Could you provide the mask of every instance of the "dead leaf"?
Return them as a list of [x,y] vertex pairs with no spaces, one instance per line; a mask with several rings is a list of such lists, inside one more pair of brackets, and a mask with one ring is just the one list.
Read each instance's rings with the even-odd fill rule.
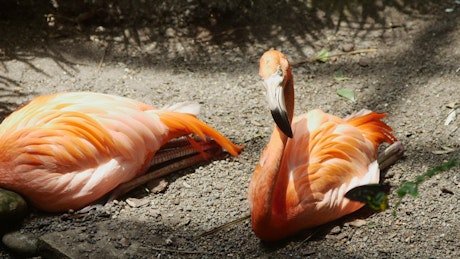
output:
[[450,109],[454,109],[460,107],[460,102],[451,102],[447,104],[446,103],[446,107]]
[[444,146],[443,148],[442,146],[442,150],[435,150],[431,152],[434,154],[438,154],[436,155],[443,154],[447,154],[455,151],[456,149],[449,147]]
[[456,110],[452,110],[447,117],[445,121],[444,125],[447,126],[453,121],[455,120],[456,116]]

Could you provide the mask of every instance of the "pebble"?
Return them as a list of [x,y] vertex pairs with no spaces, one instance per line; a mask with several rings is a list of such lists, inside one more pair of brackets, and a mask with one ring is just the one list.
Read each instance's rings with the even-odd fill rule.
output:
[[123,247],[127,247],[132,244],[131,243],[129,240],[129,239],[122,237],[119,242],[119,244]]
[[353,221],[348,223],[348,225],[355,227],[359,227],[363,226],[367,224],[367,221],[363,219],[357,219]]
[[186,188],[191,188],[192,186],[186,182],[183,182],[183,186]]
[[363,67],[368,67],[370,64],[370,62],[368,58],[360,58],[358,62],[359,65]]
[[165,31],[165,36],[172,38],[175,36],[176,32],[173,28],[169,27],[171,28],[167,28]]
[[147,187],[150,191],[152,193],[156,194],[164,191],[167,187],[169,183],[165,178],[159,178],[161,179],[156,179],[148,183],[147,182]]
[[341,232],[341,228],[340,226],[336,226],[334,227],[330,230],[329,234],[333,234],[331,235],[337,234]]
[[348,234],[346,233],[341,233],[337,235],[336,238],[338,240],[340,240],[348,238]]
[[343,43],[342,50],[342,51],[347,52],[353,51],[354,49],[354,44],[352,43],[345,43],[344,45]]
[[4,223],[5,222],[17,222],[21,221],[27,214],[27,204],[23,198],[18,194],[14,192],[0,188],[0,222]]
[[127,200],[126,198],[126,203],[130,206],[134,208],[140,207],[148,204],[149,202],[149,200],[147,199],[140,199],[132,198],[128,198]]
[[23,255],[33,255],[37,253],[38,251],[38,239],[30,235],[21,233],[17,231],[16,231],[5,234],[2,238],[2,242],[7,248],[16,253]]

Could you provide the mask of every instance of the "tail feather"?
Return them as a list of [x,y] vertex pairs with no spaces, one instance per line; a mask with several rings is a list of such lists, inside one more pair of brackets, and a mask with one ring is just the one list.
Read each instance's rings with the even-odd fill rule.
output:
[[160,120],[169,128],[169,131],[167,140],[182,136],[187,135],[192,133],[198,135],[201,139],[206,140],[206,137],[210,137],[215,140],[218,144],[228,151],[232,155],[237,157],[240,152],[243,148],[243,146],[238,146],[233,143],[220,133],[205,123],[201,121],[194,115],[189,113],[185,113],[170,111],[165,110],[159,113]]
[[347,123],[348,123],[360,129],[367,138],[372,141],[375,147],[384,142],[391,144],[397,141],[397,139],[392,133],[393,129],[387,124],[381,120],[387,116],[387,114],[381,113],[377,113],[365,110],[363,110],[355,114],[354,114],[347,118]]

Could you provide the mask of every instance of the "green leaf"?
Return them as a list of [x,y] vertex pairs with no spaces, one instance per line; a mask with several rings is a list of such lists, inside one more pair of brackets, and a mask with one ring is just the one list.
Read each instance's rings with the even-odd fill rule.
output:
[[354,102],[355,102],[355,95],[353,90],[345,88],[341,88],[343,89],[338,89],[337,92],[338,95],[345,98],[350,100]]
[[343,72],[340,70],[336,70],[338,71],[335,71],[334,75],[334,79],[337,81],[344,81],[351,80],[351,78],[343,76]]
[[323,62],[327,62],[329,57],[329,52],[327,50],[323,49],[319,52],[318,52],[315,58],[318,61]]
[[401,203],[403,198],[408,194],[414,197],[418,197],[418,186],[426,180],[434,176],[435,175],[448,170],[452,168],[460,165],[460,159],[453,159],[433,168],[420,175],[417,176],[414,181],[403,182],[400,186],[396,191],[397,196],[398,195],[399,199],[396,203],[392,214],[396,217],[396,210]]
[[397,191],[398,197],[403,197],[408,194],[414,197],[417,197],[418,195],[418,186],[416,182],[409,181],[401,184],[399,189]]

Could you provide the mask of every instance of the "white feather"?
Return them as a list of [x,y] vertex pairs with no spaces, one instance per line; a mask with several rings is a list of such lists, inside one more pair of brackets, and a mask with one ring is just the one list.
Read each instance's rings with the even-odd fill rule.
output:
[[200,113],[200,106],[198,103],[192,102],[182,102],[180,103],[175,104],[171,105],[168,105],[162,108],[162,110],[172,111],[177,112],[183,113],[192,114],[196,116]]

